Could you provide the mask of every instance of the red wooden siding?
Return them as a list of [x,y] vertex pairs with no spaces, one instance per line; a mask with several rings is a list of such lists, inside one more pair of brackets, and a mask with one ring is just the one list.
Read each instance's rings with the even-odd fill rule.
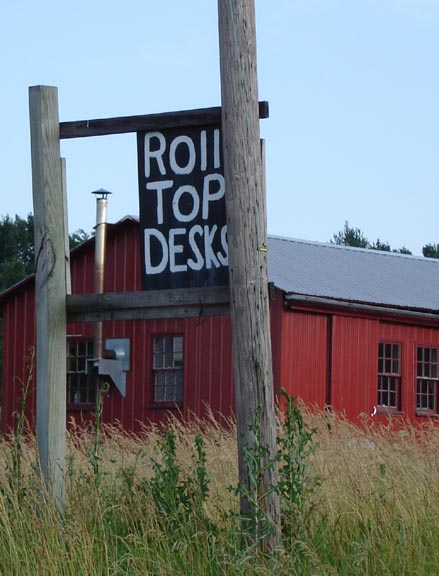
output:
[[365,415],[371,421],[386,422],[387,416],[382,409],[371,420],[371,416],[377,403],[378,365],[378,342],[400,343],[401,348],[401,411],[393,415],[407,417],[414,423],[432,422],[439,423],[439,419],[416,414],[416,346],[439,346],[439,329],[383,320],[378,318],[364,317],[330,312],[318,314],[310,310],[285,309],[283,313],[281,345],[280,372],[281,385],[292,395],[310,403],[317,403],[321,408],[327,404],[344,414],[354,422]]
[[280,290],[276,289],[274,291],[273,298],[270,302],[270,320],[271,334],[272,356],[273,380],[275,400],[277,402],[280,397],[281,384],[282,348],[282,325],[283,319],[284,299],[283,294]]
[[153,388],[152,353],[154,336],[166,334],[184,335],[184,398],[182,411],[185,416],[192,414],[203,416],[207,405],[211,406],[215,416],[229,415],[231,410],[233,394],[230,352],[230,327],[228,317],[201,318],[175,319],[150,321],[114,322],[104,328],[104,337],[129,338],[131,343],[131,355],[130,370],[127,374],[127,391],[125,399],[112,387],[110,394],[104,404],[104,421],[109,422],[119,421],[126,429],[137,430],[141,423],[160,422],[170,409],[159,407],[153,404]]
[[[283,293],[276,289],[270,308],[275,393],[278,397],[281,386],[294,396],[321,407],[329,405],[355,422],[362,413],[370,417],[377,402],[378,360],[378,342],[399,343],[401,353],[401,414],[416,422],[424,422],[428,418],[416,415],[416,346],[439,346],[439,328],[409,324],[401,318],[394,319],[331,309],[312,309],[290,303],[291,309],[286,307]],[[118,422],[128,430],[137,430],[143,424],[162,421],[171,410],[175,414],[204,416],[209,407],[217,418],[227,417],[233,412],[234,396],[230,321],[227,316],[200,318],[104,322],[103,338],[129,338],[131,346],[130,369],[127,373],[126,397],[122,398],[113,385],[104,403],[103,421]],[[34,288],[31,278],[6,295],[3,301],[3,379],[2,430],[7,433],[14,424],[13,414],[19,407],[25,373],[25,358],[35,339]],[[105,292],[140,290],[139,255],[139,227],[134,220],[128,220],[108,228]],[[183,373],[184,399],[178,409],[153,404],[153,346],[154,336],[179,335],[184,336],[184,356]],[[74,293],[93,293],[94,275],[94,246],[91,240],[73,252],[71,261],[72,289]],[[67,338],[93,339],[93,323],[68,324]],[[90,409],[68,406],[68,418],[82,423],[93,416]],[[29,398],[27,415],[32,425],[35,419],[35,377]],[[378,414],[374,420],[385,421],[385,415]],[[439,417],[429,420],[439,423]]]
[[282,350],[281,385],[289,394],[306,402],[315,403],[322,408],[326,402],[327,368],[327,315],[293,311],[285,311],[283,316],[282,331]]
[[[230,415],[234,402],[230,325],[229,317],[202,317],[184,319],[121,321],[104,322],[103,338],[129,338],[131,346],[130,369],[127,373],[127,386],[125,399],[112,385],[104,403],[103,422],[117,422],[128,429],[135,430],[145,423],[161,421],[169,412],[169,407],[163,408],[153,404],[152,399],[153,389],[152,353],[154,336],[166,334],[184,335],[184,397],[182,414],[204,416],[209,405],[217,418]],[[34,343],[34,293],[32,284],[28,283],[22,290],[11,297],[4,307],[4,335],[13,345],[4,347],[7,352],[4,359],[3,376],[3,407],[2,430],[7,431],[13,427],[12,413],[18,408],[22,389],[16,377],[23,378],[23,362],[27,348]],[[126,224],[118,225],[117,234],[113,234],[110,226],[108,237],[106,261],[105,292],[140,290],[138,227],[128,220]],[[72,293],[93,293],[94,275],[94,252],[89,245],[80,248],[71,255]],[[67,326],[67,338],[93,339],[93,323],[74,323]],[[92,411],[68,406],[67,419],[82,423],[92,418]],[[28,417],[34,423],[35,409],[35,396],[31,395],[28,404]]]
[[345,316],[333,316],[332,343],[332,393],[331,404],[336,410],[345,412],[347,417],[354,420],[362,413],[371,413],[376,402],[377,372],[377,364],[378,332],[379,322],[375,320]]
[[[234,400],[229,317],[212,318],[122,322],[107,322],[104,327],[104,338],[129,338],[131,343],[131,354],[130,369],[127,375],[127,391],[124,399],[112,385],[104,402],[103,421],[117,423],[130,430],[137,430],[144,424],[161,421],[170,412],[179,413],[170,407],[163,408],[153,404],[152,399],[153,389],[152,353],[154,336],[166,334],[180,334],[184,336],[184,399],[182,411],[183,415],[195,414],[201,417],[205,415],[208,405],[219,420],[230,415],[233,410]],[[21,384],[19,380],[24,378],[25,339],[20,339],[14,350],[10,349],[4,359],[3,374],[3,407],[2,430],[7,433],[14,425],[13,412],[18,409],[21,395]],[[9,307],[4,319],[6,334],[16,330],[20,334],[26,334],[26,325],[18,317],[10,324],[10,316],[20,307],[21,301],[13,307]],[[69,325],[69,335],[75,338],[92,339],[93,325],[89,323]],[[91,410],[68,407],[67,414],[68,420],[74,420],[79,424],[90,420],[93,414]],[[35,420],[35,393],[29,396],[27,415],[32,424]],[[26,336],[28,346],[33,345],[33,339]]]
[[[24,386],[27,382],[29,371],[27,366],[29,355],[35,344],[34,293],[33,287],[25,291],[20,292],[9,304],[5,309],[3,316],[3,352],[2,405],[2,430],[7,433],[12,427],[15,420],[14,412],[19,410]],[[35,421],[35,385],[36,381],[35,376],[29,383],[27,409],[27,418],[32,426]]]

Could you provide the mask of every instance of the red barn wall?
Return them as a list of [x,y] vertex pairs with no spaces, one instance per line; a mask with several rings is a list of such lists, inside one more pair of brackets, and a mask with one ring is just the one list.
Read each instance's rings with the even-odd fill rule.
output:
[[379,335],[380,341],[399,343],[401,346],[401,351],[402,375],[401,406],[403,414],[408,417],[411,421],[419,423],[428,422],[438,422],[437,418],[427,418],[424,416],[416,414],[416,400],[415,396],[416,390],[417,346],[424,346],[439,347],[439,329],[412,325],[407,326],[386,322],[381,322],[379,329]]
[[8,431],[11,427],[15,418],[12,413],[20,409],[20,404],[24,389],[27,385],[28,389],[26,416],[32,426],[35,422],[35,375],[30,379],[32,366],[35,362],[35,335],[34,290],[32,286],[29,289],[21,292],[7,304],[4,310],[3,317],[3,362],[2,385],[2,431]]
[[379,321],[373,319],[344,316],[334,316],[333,320],[332,343],[332,393],[331,404],[336,410],[345,412],[348,418],[354,419],[363,413],[371,413],[376,402],[377,394],[378,336]]
[[328,351],[327,346],[328,315],[286,310],[283,315],[282,329],[281,385],[288,393],[296,398],[300,398],[306,402],[314,403],[321,407],[325,407],[326,399]]
[[[293,309],[286,308],[283,293],[275,289],[274,298],[270,303],[271,330],[275,392],[278,397],[282,385],[291,395],[322,407],[330,405],[354,421],[363,413],[370,415],[377,401],[378,342],[401,343],[402,413],[417,422],[422,422],[415,409],[416,369],[416,347],[420,345],[439,346],[439,329],[432,327],[423,327],[369,315],[363,317],[331,310]],[[181,319],[104,322],[104,338],[129,338],[131,345],[130,369],[127,375],[127,393],[124,399],[113,386],[104,402],[104,422],[119,422],[128,429],[135,430],[143,423],[158,422],[164,418],[170,408],[158,407],[152,403],[152,353],[154,336],[166,334],[184,335],[184,401],[180,411],[186,416],[192,413],[202,417],[210,406],[215,416],[229,416],[234,406],[233,371],[230,319],[226,316]],[[21,382],[26,380],[25,359],[35,340],[34,290],[32,281],[26,281],[4,301],[3,310],[4,335],[2,429],[5,433],[14,425],[13,413],[18,409],[22,392]],[[108,229],[105,292],[135,291],[140,289],[138,225],[132,219]],[[72,292],[77,293],[93,293],[94,273],[94,256],[93,243],[89,241],[71,254]],[[93,323],[68,324],[67,333],[69,338],[93,339]],[[31,385],[27,415],[32,424],[35,418],[35,377]],[[68,407],[68,417],[80,421],[90,419],[92,412]]]
[[[153,337],[157,335],[174,334],[184,336],[184,400],[181,411],[184,416],[195,414],[200,417],[205,416],[208,404],[217,418],[221,419],[221,415],[229,416],[234,403],[230,339],[230,323],[228,317],[124,321],[104,323],[104,338],[129,338],[131,345],[130,369],[127,373],[126,395],[124,399],[114,386],[110,386],[109,395],[104,399],[103,422],[120,423],[125,429],[136,430],[143,424],[162,421],[170,412],[178,416],[180,410],[171,406],[162,407],[154,405],[152,395],[153,372],[152,365]],[[68,410],[68,416],[79,422],[91,418],[91,412]],[[83,324],[85,334],[91,325]]]
[[[439,347],[439,329],[431,327],[405,323],[397,320],[391,321],[378,317],[363,317],[330,311],[320,313],[307,309],[284,309],[282,323],[281,362],[280,384],[292,395],[320,407],[327,405],[344,414],[353,422],[364,416],[370,419],[377,402],[378,358],[378,342],[392,342],[401,344],[401,411],[397,414],[417,424],[430,421],[439,423],[439,419],[416,414],[416,350],[418,346]],[[389,417],[379,409],[371,421],[386,422]]]
[[[179,414],[176,409],[160,407],[152,403],[152,383],[153,379],[152,362],[153,339],[155,335],[176,334],[184,336],[184,400],[181,410],[184,415],[195,414],[203,417],[209,405],[216,417],[229,416],[234,405],[230,320],[226,316],[194,318],[103,322],[103,338],[129,338],[131,347],[130,369],[127,373],[127,385],[124,399],[112,385],[104,402],[103,417],[104,422],[118,422],[128,429],[137,430],[142,423],[159,422],[169,411]],[[14,292],[4,305],[4,348],[6,352],[3,363],[3,407],[2,430],[7,433],[14,425],[13,412],[18,409],[21,395],[21,385],[18,378],[23,378],[26,351],[35,341],[35,316],[33,283],[29,281],[20,289]],[[107,242],[105,292],[135,291],[140,289],[138,226],[132,221],[117,226],[117,234],[113,233],[110,226]],[[94,276],[94,250],[89,244],[73,252],[71,264],[72,292],[77,294],[93,292]],[[93,336],[93,323],[74,323],[67,326],[67,338],[92,340]],[[67,418],[83,423],[92,417],[92,410],[68,407]],[[35,393],[28,397],[27,416],[32,424],[35,420]],[[35,385],[36,379],[34,374],[32,389]]]

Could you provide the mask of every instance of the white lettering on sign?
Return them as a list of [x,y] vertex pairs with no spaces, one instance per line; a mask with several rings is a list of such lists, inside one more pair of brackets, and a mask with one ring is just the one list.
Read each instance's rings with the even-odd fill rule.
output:
[[214,132],[214,168],[216,169],[220,168],[220,133],[219,129],[215,129]]
[[173,180],[163,180],[165,181],[148,182],[146,186],[146,190],[155,190],[157,193],[157,224],[163,224],[163,190],[171,188],[173,184]]
[[195,225],[190,229],[189,234],[189,244],[192,251],[197,260],[190,258],[188,259],[187,263],[190,268],[197,271],[202,269],[204,264],[204,260],[201,253],[196,241],[195,236],[196,234],[202,238],[203,232],[203,228],[199,225]]
[[[167,244],[166,240],[164,236],[160,231],[153,229],[144,229],[145,247],[149,247],[145,252],[145,268],[147,274],[159,274],[165,270],[168,263],[168,255]],[[151,252],[150,248],[151,244],[151,238],[156,238],[159,242],[161,246],[161,257],[159,263],[154,266],[151,262]]]
[[[165,176],[166,172],[162,157],[166,148],[166,140],[163,134],[159,132],[150,132],[145,135],[145,177],[148,178],[150,177],[151,169],[151,160],[153,157],[156,161],[161,174]],[[151,150],[151,141],[158,140],[159,148]]]
[[207,135],[205,130],[202,130],[200,136],[200,140],[201,158],[200,167],[201,171],[205,171],[207,168]]
[[[213,175],[208,175],[204,178],[203,193],[203,201],[202,218],[206,220],[209,218],[209,206],[211,202],[217,201],[221,199],[224,195],[225,190],[224,177],[220,174],[211,174]],[[211,193],[211,183],[216,181],[218,183],[216,192]]]
[[[189,222],[193,220],[196,216],[198,214],[200,202],[198,193],[194,187],[190,185],[185,185],[177,189],[173,198],[172,202],[173,212],[176,219],[181,222]],[[180,209],[179,204],[180,199],[183,194],[189,194],[192,199],[193,206],[191,211],[187,214],[183,214]]]
[[[163,233],[156,229],[145,229],[144,233],[145,249],[145,269],[147,274],[156,275],[161,273],[169,266],[171,272],[185,272],[188,268],[198,271],[205,267],[209,269],[227,265],[228,261],[228,251],[226,239],[227,229],[226,225],[219,231],[218,226],[209,227],[208,225],[201,226],[197,224],[189,229],[183,228],[170,229],[167,239]],[[214,252],[213,243],[219,235],[221,242],[222,251]],[[187,253],[186,248],[190,249],[189,256],[185,260],[181,255]],[[201,250],[196,236],[203,241]],[[157,261],[153,263],[151,256],[153,252]]]
[[175,237],[178,235],[186,235],[186,228],[180,228],[178,229],[171,229],[169,233],[169,245],[170,265],[170,269],[172,273],[176,272],[185,271],[187,270],[187,265],[183,264],[177,265],[175,259],[176,254],[183,254],[183,244],[176,244]]
[[[171,143],[170,147],[169,158],[171,168],[175,174],[189,174],[193,171],[195,164],[196,159],[195,148],[194,144],[191,138],[183,135],[175,138]],[[185,145],[187,149],[188,157],[186,165],[178,165],[176,153],[179,146],[181,147],[181,145]]]
[[[145,177],[150,178],[154,166],[152,160],[163,177],[170,172],[174,174],[192,174],[199,164],[199,170],[203,172],[207,170],[208,162],[208,156],[207,135],[205,130],[202,130],[200,134],[199,159],[197,157],[195,141],[189,136],[185,135],[176,136],[168,146],[165,135],[160,132],[150,132],[145,134],[144,147],[145,171]],[[213,136],[212,165],[216,171],[221,167],[220,156],[220,133],[219,129],[214,129]],[[184,160],[178,159],[178,154],[179,150],[185,158]]]
[[[227,227],[225,223],[225,180],[222,172],[220,130],[214,127],[178,129],[163,132],[157,131],[145,133],[139,141],[139,148],[142,152],[144,165],[140,174],[141,223],[143,227],[144,274],[151,279],[144,282],[145,287],[161,288],[162,284],[173,285],[214,285],[218,277],[223,284],[227,282],[228,248],[227,243]],[[164,274],[167,279],[164,283],[159,276]],[[178,275],[182,280],[174,280]]]

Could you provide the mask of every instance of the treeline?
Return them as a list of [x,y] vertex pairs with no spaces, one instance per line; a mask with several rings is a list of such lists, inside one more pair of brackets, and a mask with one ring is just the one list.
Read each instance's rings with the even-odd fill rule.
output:
[[[4,290],[34,272],[34,220],[32,214],[28,214],[27,218],[23,219],[17,215],[13,219],[8,215],[1,217],[0,222],[0,292]],[[74,247],[90,237],[84,230],[80,229],[69,235],[70,244],[70,248]]]
[[[343,229],[334,234],[330,242],[335,244],[384,251],[411,255],[413,253],[404,246],[397,249],[392,249],[388,242],[382,242],[379,238],[373,242],[369,241],[363,232],[358,228],[350,226],[348,221],[345,221]],[[422,248],[423,257],[435,258],[439,258],[439,244],[433,244],[429,243],[424,245]]]

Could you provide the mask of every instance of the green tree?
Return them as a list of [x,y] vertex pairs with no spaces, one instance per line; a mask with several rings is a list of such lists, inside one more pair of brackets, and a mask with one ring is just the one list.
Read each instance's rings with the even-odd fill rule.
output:
[[367,249],[368,248],[375,250],[390,252],[391,250],[389,243],[380,241],[379,237],[376,241],[377,242],[368,243]]
[[[24,219],[16,215],[14,219],[8,215],[4,216],[0,219],[0,292],[4,290],[27,276],[34,271],[34,219],[32,214],[28,214],[28,216]],[[91,236],[83,230],[79,228],[69,236],[70,250]]]
[[422,252],[424,257],[435,258],[439,258],[439,244],[432,244],[431,243],[424,245],[422,248]]
[[375,250],[405,254],[411,255],[411,251],[404,247],[392,250],[388,242],[382,242],[379,238],[374,242],[370,242],[362,231],[358,228],[351,227],[346,220],[343,229],[333,235],[333,239],[329,242],[340,245],[364,248]]
[[71,250],[78,245],[90,238],[90,234],[89,234],[82,229],[78,229],[69,235],[69,244],[70,250]]
[[412,252],[404,246],[400,248],[392,250],[393,252],[408,255],[412,255]]
[[25,220],[16,215],[14,219],[7,215],[0,220],[0,292],[23,278],[34,271],[34,244],[33,240],[34,228],[34,222],[32,214],[29,214]]
[[369,243],[367,239],[359,228],[354,228],[349,226],[349,222],[345,221],[343,230],[340,231],[334,234],[331,243],[334,243],[338,245],[366,248],[368,247]]

